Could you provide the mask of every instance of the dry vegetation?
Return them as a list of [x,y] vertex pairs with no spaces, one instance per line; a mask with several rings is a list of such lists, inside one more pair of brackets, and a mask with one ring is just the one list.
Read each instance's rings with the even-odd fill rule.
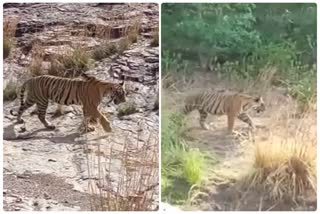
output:
[[155,47],[159,46],[159,31],[160,30],[156,29],[155,30],[152,34],[152,40],[150,45],[153,47]]
[[[139,141],[135,142],[131,142],[132,136],[128,136],[127,141],[122,144],[120,149],[114,142],[104,141],[94,147],[94,153],[100,154],[97,160],[96,155],[89,153],[87,155],[89,178],[98,178],[90,180],[89,187],[90,191],[93,195],[91,201],[92,210],[101,211],[150,211],[157,210],[156,202],[158,193],[158,151],[158,133],[155,132],[150,134],[146,141],[142,140],[142,136],[138,135],[136,136]],[[92,145],[86,144],[86,150],[92,152]],[[108,149],[103,148],[103,145],[109,145]],[[116,165],[117,170],[113,171]]]
[[252,191],[259,189],[264,191],[264,197],[272,203],[276,204],[284,200],[292,202],[300,202],[315,194],[316,196],[317,184],[316,161],[316,147],[317,141],[315,112],[304,115],[301,119],[291,118],[280,118],[276,116],[272,117],[273,124],[266,138],[256,143],[255,154],[255,159],[253,172],[243,179],[243,187]]
[[9,81],[3,91],[3,100],[6,101],[11,101],[15,99],[16,99],[17,95],[17,90],[16,83],[15,83],[11,81]]
[[3,25],[3,58],[5,59],[9,56],[11,51],[14,46],[14,40],[16,28],[17,22],[17,20],[4,20]]

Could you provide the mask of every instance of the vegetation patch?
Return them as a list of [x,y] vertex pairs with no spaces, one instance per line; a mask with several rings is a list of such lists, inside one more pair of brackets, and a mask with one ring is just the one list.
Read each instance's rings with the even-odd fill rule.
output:
[[96,59],[94,60],[99,61],[112,55],[116,53],[117,53],[117,47],[115,43],[111,42],[105,42],[100,46],[94,49],[93,53],[93,59]]
[[137,111],[136,104],[133,102],[127,102],[120,104],[117,110],[118,112],[118,116],[120,117],[136,113]]
[[159,32],[157,28],[152,34],[152,39],[151,44],[150,42],[151,47],[155,47],[159,46]]
[[89,69],[91,64],[91,59],[90,55],[85,49],[77,47],[72,51],[70,51],[65,54],[58,57],[54,58],[51,59],[51,64],[50,68],[48,72],[50,75],[61,76],[61,75],[66,76],[72,77],[81,75],[81,74]]
[[3,27],[3,58],[5,59],[9,56],[11,51],[14,46],[15,30],[16,32],[17,21],[15,20],[4,20]]
[[162,200],[174,204],[184,204],[188,199],[188,194],[192,186],[201,184],[205,179],[205,168],[206,162],[204,156],[200,151],[191,149],[186,146],[181,135],[182,135],[183,123],[183,116],[175,113],[163,112],[162,115],[161,146],[161,181],[162,189],[161,187],[162,195]]
[[12,82],[14,81],[9,81],[3,91],[3,100],[6,101],[11,101],[16,99],[17,97],[17,88],[16,83]]

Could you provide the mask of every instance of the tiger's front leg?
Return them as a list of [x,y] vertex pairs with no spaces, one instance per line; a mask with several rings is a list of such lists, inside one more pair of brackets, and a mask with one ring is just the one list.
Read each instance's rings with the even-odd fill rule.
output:
[[83,127],[84,130],[82,131],[86,133],[91,132],[95,130],[95,128],[90,126],[89,125],[92,120],[92,116],[88,113],[90,111],[85,107],[83,107],[83,112],[84,118],[82,124],[80,126],[80,131]]
[[248,124],[251,129],[254,130],[255,128],[255,126],[252,120],[248,114],[246,113],[242,113],[238,115],[238,119]]
[[102,126],[105,132],[112,132],[112,129],[110,123],[106,117],[97,109],[96,115],[97,114],[96,118],[99,118],[100,119],[100,123]]

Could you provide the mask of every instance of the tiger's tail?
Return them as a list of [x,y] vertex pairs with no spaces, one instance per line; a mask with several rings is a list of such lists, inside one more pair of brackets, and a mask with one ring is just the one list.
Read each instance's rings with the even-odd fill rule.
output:
[[[24,95],[26,87],[29,82],[30,81],[26,81],[21,87],[20,92],[20,107],[24,105]],[[11,109],[10,112],[10,114],[14,116],[18,116],[18,114],[14,113],[13,109]]]

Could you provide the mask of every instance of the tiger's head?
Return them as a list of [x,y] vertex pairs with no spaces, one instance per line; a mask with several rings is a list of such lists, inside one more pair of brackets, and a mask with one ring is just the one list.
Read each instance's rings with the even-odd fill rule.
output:
[[126,97],[127,91],[126,93],[125,86],[124,81],[120,83],[115,85],[114,89],[111,95],[111,100],[113,100],[114,104],[117,105],[123,102],[126,102]]
[[253,100],[252,106],[253,104],[253,109],[258,113],[264,112],[266,109],[264,101],[262,97],[260,96],[256,96],[258,97],[254,97]]

